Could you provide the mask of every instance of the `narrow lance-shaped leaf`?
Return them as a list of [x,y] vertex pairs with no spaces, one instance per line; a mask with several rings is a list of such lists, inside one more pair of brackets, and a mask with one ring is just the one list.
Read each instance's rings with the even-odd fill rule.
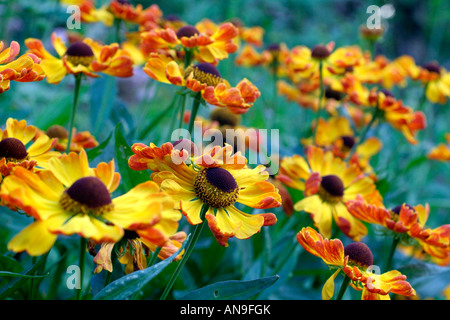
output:
[[254,280],[242,281],[236,280],[232,280],[220,282],[206,286],[197,290],[195,290],[180,298],[177,300],[241,300],[250,299],[262,291],[271,286],[279,279],[278,275],[272,276]]
[[132,299],[133,296],[141,290],[155,277],[169,265],[182,251],[187,243],[189,243],[189,235],[179,250],[168,258],[148,268],[138,271],[132,273],[118,279],[111,283],[100,291],[93,299],[96,300],[127,300]]

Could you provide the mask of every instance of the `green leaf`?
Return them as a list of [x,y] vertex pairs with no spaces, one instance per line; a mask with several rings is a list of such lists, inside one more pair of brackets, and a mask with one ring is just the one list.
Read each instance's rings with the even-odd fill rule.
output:
[[0,271],[0,277],[16,277],[33,278],[42,278],[47,276],[50,274],[38,275],[29,275],[17,273],[5,271]]
[[[0,300],[4,299],[8,297],[12,294],[18,289],[25,284],[29,277],[15,277],[14,279],[0,289]],[[38,262],[29,268],[23,273],[22,274],[27,276],[32,274],[41,267],[42,264],[45,263],[48,253],[44,255],[38,260]]]
[[108,118],[115,101],[117,93],[117,81],[116,77],[105,75],[103,77],[95,79],[91,86],[90,94],[91,98],[90,105],[90,114],[92,125],[93,130],[92,131],[94,136],[98,136],[99,133],[106,120]]
[[96,147],[85,151],[87,155],[89,160],[91,161],[97,157],[101,154],[102,154],[112,137],[113,136],[113,132],[111,132],[107,139],[106,139]]
[[16,260],[8,256],[4,255],[0,255],[0,270],[4,271],[8,271],[18,273],[23,271],[23,268],[20,263]]
[[279,279],[278,275],[272,276],[254,280],[243,281],[233,280],[218,282],[193,291],[177,300],[241,300],[250,299],[262,291],[271,286]]
[[134,295],[139,293],[148,283],[172,262],[184,248],[187,243],[189,243],[190,234],[186,240],[178,251],[168,258],[154,265],[143,270],[137,271],[120,278],[111,283],[100,291],[92,300],[128,300],[132,299]]
[[128,191],[140,183],[142,183],[149,180],[149,173],[146,171],[136,171],[131,169],[128,164],[128,160],[133,154],[129,145],[123,135],[121,128],[121,123],[117,123],[115,130],[115,154],[116,162],[118,166],[121,176],[122,184],[125,188],[125,191]]

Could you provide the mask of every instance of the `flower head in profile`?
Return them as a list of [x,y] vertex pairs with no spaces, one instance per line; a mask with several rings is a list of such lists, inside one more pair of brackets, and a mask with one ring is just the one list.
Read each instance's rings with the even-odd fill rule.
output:
[[331,299],[334,293],[334,280],[341,271],[351,280],[350,285],[355,289],[362,292],[362,300],[390,300],[389,293],[406,296],[413,296],[417,293],[406,280],[406,276],[401,274],[398,270],[393,270],[380,274],[373,273],[371,268],[373,265],[373,256],[369,247],[365,244],[361,242],[352,242],[344,247],[343,243],[338,239],[333,239],[323,238],[317,231],[307,226],[297,233],[297,240],[304,249],[310,253],[322,259],[326,265],[339,269],[326,281],[322,291],[322,297],[325,301]]
[[28,53],[17,57],[20,52],[20,46],[16,41],[12,41],[9,47],[6,48],[4,41],[0,41],[0,94],[10,89],[10,81],[25,82],[40,81],[45,78],[45,73],[43,69],[40,65],[40,59],[34,54]]
[[[121,240],[116,243],[109,242],[101,244],[100,249],[95,254],[94,261],[97,265],[95,273],[101,272],[102,270],[113,271],[113,265],[111,256],[112,250],[115,250],[120,262],[125,265],[125,272],[128,274],[138,270],[141,270],[147,267],[147,260],[150,254],[157,254],[159,259],[165,259],[169,257],[179,250],[186,239],[186,233],[183,231],[178,231],[179,221],[182,215],[179,210],[175,210],[172,204],[168,203],[162,212],[159,222],[148,228],[136,230],[125,230],[124,234]],[[179,259],[183,253],[182,251],[175,259]],[[155,251],[159,248],[158,252]]]
[[432,160],[443,161],[450,161],[450,133],[446,133],[445,135],[446,143],[441,143],[438,145],[432,148],[427,155],[428,158]]
[[165,56],[152,53],[143,70],[152,78],[158,81],[179,86],[183,86],[195,92],[201,92],[201,97],[208,103],[215,106],[228,108],[234,113],[241,114],[247,112],[261,94],[257,87],[245,78],[238,83],[235,87],[231,86],[226,79],[222,78],[219,71],[213,64],[207,63],[201,63],[190,66],[184,69],[174,60]]
[[[70,152],[79,152],[83,149],[89,149],[98,146],[98,143],[94,136],[92,136],[90,132],[87,131],[77,132],[75,128],[73,128],[72,138],[71,143]],[[41,132],[36,135],[45,134],[51,138],[56,139],[56,145],[54,146],[55,150],[63,152],[67,150],[68,134],[67,130],[63,127],[59,125],[51,125],[45,132]]]
[[292,48],[286,59],[287,74],[292,83],[296,84],[303,79],[311,79],[318,78],[321,71],[324,78],[337,75],[339,76],[343,75],[349,70],[358,65],[365,63],[366,58],[358,46],[341,47],[334,50],[335,43],[331,42],[326,45],[319,44],[311,49],[305,46],[296,46]]
[[48,162],[52,157],[57,157],[61,153],[51,150],[56,144],[56,140],[44,134],[35,139],[38,129],[34,126],[27,124],[26,120],[20,120],[8,118],[6,122],[6,127],[4,130],[0,129],[0,180],[10,174],[14,167],[20,166],[26,169],[33,171],[37,169],[47,168]]
[[346,202],[360,195],[369,203],[381,203],[381,198],[372,179],[364,175],[357,166],[353,164],[349,165],[341,159],[333,156],[332,152],[312,146],[307,149],[306,157],[295,155],[282,159],[279,172],[276,178],[289,187],[303,191],[304,197],[293,206],[296,211],[304,211],[311,216],[320,233],[326,237],[331,237],[333,219],[345,235],[354,240],[358,241],[367,234],[367,229],[364,224],[349,213],[346,207]]
[[[326,150],[331,150],[334,156],[345,160],[351,153],[351,156],[348,162],[356,165],[365,173],[375,177],[375,173],[373,169],[370,165],[370,159],[380,151],[382,147],[382,143],[377,137],[370,137],[366,139],[362,143],[358,143],[359,139],[355,133],[348,118],[341,116],[337,116],[335,117],[331,117],[327,120],[319,118],[315,139],[315,145],[325,149]],[[312,144],[312,139],[303,139],[302,143],[307,146]]]
[[420,81],[425,87],[425,94],[428,100],[433,103],[445,104],[450,96],[450,73],[438,63],[433,61],[426,64],[421,67],[418,75],[413,79]]
[[117,242],[124,236],[124,230],[137,230],[149,228],[160,220],[163,209],[167,209],[173,202],[170,197],[160,191],[158,185],[150,181],[139,184],[124,194],[113,198],[111,194],[118,187],[120,180],[120,175],[115,172],[114,162],[104,163],[99,163],[96,168],[90,168],[86,154],[83,149],[79,154],[71,153],[52,158],[47,165],[49,169],[33,173],[21,167],[16,167],[10,175],[3,180],[0,192],[1,199],[11,207],[16,207],[35,219],[34,222],[13,237],[8,244],[8,249],[15,252],[27,251],[31,255],[35,256],[43,254],[49,251],[59,235],[78,235],[96,243],[111,242]]
[[247,160],[240,153],[232,154],[232,148],[229,144],[224,147],[217,146],[199,156],[192,157],[192,161],[187,161],[191,146],[178,144],[167,143],[159,147],[153,145],[133,144],[132,149],[134,154],[129,160],[130,167],[135,170],[149,169],[153,171],[151,178],[161,186],[161,190],[172,196],[179,208],[190,224],[195,225],[203,223],[201,212],[203,208],[208,208],[205,217],[211,230],[220,245],[228,246],[228,239],[234,237],[241,239],[246,239],[259,232],[263,226],[269,226],[276,223],[276,216],[271,213],[249,214],[238,209],[237,203],[256,209],[266,209],[281,206],[281,197],[274,185],[266,181],[270,177],[264,166],[259,166],[253,169],[247,167]]
[[218,60],[222,60],[228,58],[229,54],[234,53],[237,49],[237,45],[233,42],[234,38],[238,36],[238,30],[232,23],[225,23],[216,27],[211,31],[209,29],[204,32],[200,31],[196,26],[188,25],[184,25],[177,30],[168,27],[163,29],[154,29],[141,33],[143,51],[147,56],[151,53],[166,52],[174,50],[182,54],[186,50],[194,50],[194,58],[201,62],[206,62],[216,64]]
[[95,23],[100,22],[104,24],[109,27],[113,25],[114,16],[108,10],[107,6],[103,6],[100,8],[96,8],[94,0],[61,0],[60,3],[66,6],[71,6],[76,5],[80,10],[80,14],[81,22],[88,23]]
[[126,0],[112,0],[109,5],[109,10],[115,18],[134,23],[138,23],[143,10],[143,8],[141,4],[134,6],[130,1]]
[[390,230],[399,235],[405,235],[416,240],[421,249],[429,255],[439,259],[447,259],[450,255],[450,225],[445,225],[432,229],[425,226],[429,216],[429,208],[428,204],[424,206],[420,205],[414,206],[404,203],[388,209],[381,205],[366,204],[361,198],[358,198],[347,202],[347,208],[352,215],[361,220],[368,223],[380,225]]
[[58,56],[56,57],[49,53],[44,47],[41,40],[32,38],[26,39],[25,43],[29,50],[41,59],[41,65],[47,76],[47,81],[53,84],[57,84],[68,74],[84,74],[90,77],[98,77],[99,72],[118,77],[129,77],[133,75],[133,61],[127,52],[120,49],[118,44],[103,45],[89,38],[74,42],[67,47],[57,35],[53,33],[51,39]]
[[[362,107],[364,112],[367,112],[377,116],[379,120],[384,121],[388,123],[405,137],[409,143],[414,144],[418,143],[416,136],[417,132],[426,128],[426,118],[424,113],[420,111],[415,111],[410,107],[405,105],[402,100],[396,98],[393,93],[386,89],[368,88],[352,74],[346,74],[341,81],[344,91],[347,95],[352,103]],[[369,122],[372,118],[372,115],[368,120]]]

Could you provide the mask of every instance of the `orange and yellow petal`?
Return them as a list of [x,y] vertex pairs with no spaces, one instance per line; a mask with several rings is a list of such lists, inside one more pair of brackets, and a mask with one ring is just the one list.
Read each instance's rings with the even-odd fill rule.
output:
[[342,243],[339,239],[324,239],[317,231],[310,227],[306,227],[297,233],[297,240],[302,246],[305,250],[314,255],[322,259],[326,264],[336,266],[344,266],[344,247]]
[[28,226],[16,235],[9,241],[7,246],[8,250],[15,252],[19,252],[26,251],[29,255],[34,256],[39,256],[49,251],[53,246],[58,236],[49,232],[45,221],[38,220]]

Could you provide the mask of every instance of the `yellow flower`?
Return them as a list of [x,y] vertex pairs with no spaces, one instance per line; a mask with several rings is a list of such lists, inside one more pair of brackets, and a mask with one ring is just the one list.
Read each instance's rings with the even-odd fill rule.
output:
[[108,11],[106,6],[97,9],[95,6],[94,0],[61,0],[60,2],[64,5],[68,6],[75,5],[80,8],[81,18],[81,22],[92,23],[101,22],[107,26],[112,26],[114,18],[112,14]]
[[445,137],[447,142],[446,144],[442,143],[435,147],[429,152],[427,156],[429,159],[441,161],[450,161],[450,133],[446,133]]
[[51,138],[47,135],[43,134],[36,138],[38,130],[35,126],[27,125],[26,120],[17,120],[9,117],[6,122],[6,128],[3,130],[0,129],[0,182],[3,177],[8,176],[15,166],[20,166],[29,170],[34,171],[39,168],[47,168],[49,160],[53,157],[57,157],[61,153],[51,150],[56,144],[56,140]]
[[333,156],[331,151],[326,151],[314,146],[307,148],[306,158],[296,155],[282,159],[277,179],[292,188],[303,191],[304,198],[294,205],[295,211],[304,211],[310,214],[320,233],[326,237],[331,237],[333,217],[337,225],[345,235],[354,240],[358,241],[367,234],[367,229],[362,222],[353,217],[348,211],[345,205],[346,202],[360,195],[370,203],[380,203],[381,198],[371,178],[363,176],[358,168],[354,165],[348,165],[341,159]]
[[417,77],[421,69],[416,65],[414,60],[411,56],[403,55],[391,61],[389,61],[386,57],[379,55],[372,61],[368,61],[354,67],[353,74],[362,82],[372,84],[378,84],[387,89],[390,89],[395,86],[406,87],[408,79],[413,79]]
[[382,274],[376,274],[370,271],[369,267],[373,266],[373,256],[371,251],[367,245],[361,242],[353,242],[344,247],[343,243],[338,239],[332,239],[324,238],[312,228],[308,227],[302,229],[297,235],[297,240],[306,251],[322,259],[327,265],[339,268],[325,284],[322,291],[322,297],[325,301],[331,299],[334,293],[334,280],[341,270],[351,279],[350,285],[357,290],[362,290],[362,300],[390,300],[389,293],[407,296],[413,296],[417,293],[406,280],[406,276],[395,270],[389,271]]
[[10,81],[24,82],[41,81],[45,76],[43,68],[39,65],[40,59],[35,55],[30,53],[22,55],[18,57],[20,50],[20,46],[16,41],[12,41],[9,47],[5,48],[4,42],[0,41],[0,94],[6,91],[10,88]]
[[425,93],[427,98],[430,102],[435,103],[444,104],[450,96],[450,73],[444,68],[435,62],[430,62],[421,67],[419,73],[415,79],[421,81],[425,86]]
[[213,64],[207,63],[201,63],[188,67],[184,70],[175,60],[159,54],[151,54],[149,59],[144,67],[144,71],[152,78],[161,82],[186,87],[194,92],[200,92],[203,99],[210,104],[219,107],[226,107],[234,113],[239,114],[247,112],[254,102],[259,98],[261,94],[257,87],[252,84],[249,80],[244,78],[234,88],[229,84],[227,80],[222,78],[218,70]]
[[165,50],[176,50],[181,52],[181,48],[194,49],[199,50],[195,54],[195,58],[201,62],[215,63],[219,60],[227,59],[229,54],[233,53],[237,50],[237,46],[232,40],[238,36],[238,30],[230,23],[224,23],[216,28],[216,30],[211,34],[199,31],[195,26],[185,25],[176,30],[170,28],[160,29],[155,29],[141,33],[142,41],[142,46],[145,54],[147,55]]
[[[356,137],[349,121],[346,117],[340,116],[332,117],[327,120],[320,118],[318,124],[315,140],[315,145],[326,150],[331,150],[334,156],[345,160],[349,155],[352,149],[357,148],[349,160],[349,163],[355,164],[365,173],[375,178],[375,173],[369,162],[371,158],[379,152],[382,147],[382,143],[378,138],[374,137],[367,138],[360,145],[358,137]],[[307,146],[312,145],[312,138],[308,139],[302,139],[302,144]]]
[[208,208],[205,217],[211,230],[219,243],[224,246],[228,246],[228,238],[233,237],[240,239],[246,239],[260,231],[261,227],[276,224],[276,217],[273,213],[249,214],[238,209],[234,204],[238,203],[257,209],[265,209],[281,206],[281,198],[276,188],[266,180],[270,177],[264,166],[259,166],[253,169],[247,167],[245,158],[240,153],[232,154],[232,148],[229,144],[224,147],[215,147],[200,156],[194,156],[192,164],[187,164],[188,151],[178,145],[174,146],[170,143],[166,143],[159,148],[154,145],[146,146],[142,144],[136,144],[132,146],[132,150],[135,154],[129,160],[130,167],[135,170],[149,169],[154,171],[151,176],[153,180],[161,186],[161,190],[168,193],[176,202],[179,208],[190,224],[195,225],[203,223],[200,214],[203,206],[207,204]]
[[114,169],[114,161],[98,164],[96,168],[90,168],[86,154],[83,149],[79,154],[74,153],[64,154],[60,158],[53,157],[48,164],[49,170],[44,170],[37,173],[33,173],[21,167],[16,167],[10,175],[4,179],[0,191],[1,198],[11,206],[15,206],[34,218],[35,222],[25,228],[8,243],[8,249],[17,252],[25,251],[34,256],[43,254],[51,249],[59,234],[68,235],[76,234],[98,243],[119,241],[124,236],[124,230],[136,230],[149,228],[160,220],[162,211],[174,203],[166,194],[160,192],[159,187],[153,182],[149,181],[138,185],[126,193],[112,199],[111,194],[119,186],[120,176]]
[[[63,127],[59,125],[51,125],[45,132],[38,130],[35,138],[38,138],[39,136],[44,134],[53,139],[56,139],[56,142],[54,146],[54,149],[61,152],[66,151],[67,147],[68,134],[67,130]],[[83,149],[89,149],[98,146],[97,140],[87,131],[77,132],[75,128],[73,128],[72,138],[70,152],[79,152]]]
[[45,72],[49,83],[57,84],[68,74],[77,74],[82,73],[90,77],[98,77],[97,73],[102,72],[106,74],[121,77],[129,77],[133,75],[133,62],[127,52],[120,49],[118,44],[103,45],[91,39],[87,38],[81,41],[75,41],[68,48],[54,32],[51,38],[54,47],[59,57],[52,56],[44,47],[41,40],[32,38],[25,39],[25,43],[30,51],[41,59],[41,65]]
[[342,47],[333,51],[334,43],[331,42],[326,45],[317,45],[311,49],[305,46],[295,46],[287,56],[286,60],[287,74],[289,78],[294,84],[299,82],[305,78],[317,78],[320,72],[319,67],[321,65],[324,78],[335,75],[343,75],[349,70],[358,65],[365,63],[366,59],[362,53],[361,49],[356,46]]
[[432,256],[439,259],[445,259],[450,257],[450,224],[444,225],[434,229],[425,228],[425,224],[428,219],[429,213],[429,208],[428,204],[424,206],[422,205],[412,206],[405,203],[394,207],[391,209],[387,209],[381,204],[375,205],[366,203],[359,196],[357,199],[348,201],[346,204],[349,212],[358,219],[365,222],[380,225],[399,234],[406,234],[417,241],[423,251]]
[[95,6],[94,0],[60,0],[62,5],[68,6],[72,6],[74,5],[80,7],[81,19],[82,22],[90,23],[101,22],[107,26],[111,27],[113,23],[114,17],[108,10],[106,6],[97,9]]
[[376,110],[379,120],[383,120],[389,123],[393,127],[402,133],[409,143],[414,144],[418,143],[416,137],[417,131],[425,129],[426,125],[426,118],[424,113],[420,111],[414,111],[411,107],[404,105],[402,100],[397,99],[389,90],[383,89],[379,90],[375,88],[370,89],[365,86],[352,74],[347,73],[341,80],[344,92],[346,93],[349,100],[356,105],[366,107],[363,111],[369,111],[373,115]]

